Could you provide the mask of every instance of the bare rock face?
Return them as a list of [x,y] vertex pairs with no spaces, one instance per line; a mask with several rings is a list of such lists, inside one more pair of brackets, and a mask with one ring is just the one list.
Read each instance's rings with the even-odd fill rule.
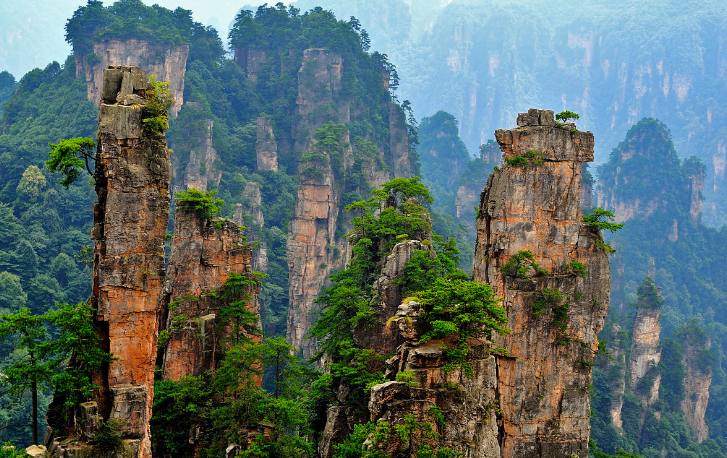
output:
[[391,152],[392,170],[395,177],[413,177],[413,172],[412,165],[409,157],[409,153],[407,131],[405,115],[402,109],[393,102],[389,102],[389,109],[390,148]]
[[[248,182],[243,192],[243,203],[237,205],[235,212],[233,216],[233,221],[239,226],[246,226],[244,235],[252,242],[257,242],[257,248],[253,250],[252,259],[252,267],[254,271],[267,273],[268,259],[266,240],[257,233],[264,226],[264,216],[261,209],[262,199],[262,195],[259,186],[253,182]],[[249,215],[247,223],[243,215]]]
[[[174,155],[173,159],[175,188],[180,191],[192,188],[205,192],[210,187],[218,187],[222,176],[222,170],[218,168],[219,162],[219,156],[213,145],[213,137],[214,121],[210,119],[203,119],[201,125],[189,133],[187,145],[173,144],[175,151],[179,151],[179,147],[190,151],[186,168],[181,176],[178,175],[179,163],[179,155]],[[198,105],[195,101],[186,105]]]
[[81,52],[75,52],[77,78],[85,73],[88,90],[88,100],[92,101],[98,105],[102,99],[102,89],[104,82],[104,70],[112,65],[136,66],[144,70],[150,75],[154,74],[161,81],[169,81],[169,86],[175,101],[172,111],[175,116],[179,111],[183,103],[184,81],[187,58],[189,54],[189,45],[185,44],[172,48],[165,45],[152,44],[147,41],[134,39],[125,40],[107,39],[94,44],[93,54],[83,56]]
[[[603,241],[599,231],[583,222],[581,211],[581,162],[592,161],[594,140],[592,133],[575,131],[572,125],[554,126],[552,110],[531,110],[518,116],[518,129],[496,131],[496,138],[507,160],[536,151],[526,166],[505,165],[490,176],[480,202],[473,276],[475,280],[491,284],[496,295],[503,298],[512,334],[495,337],[495,345],[510,351],[507,356],[497,356],[497,391],[502,417],[499,433],[500,457],[547,457],[588,456],[591,366],[598,343],[596,335],[603,326],[609,303],[610,271],[607,256],[597,243]],[[573,262],[580,263],[585,270],[584,277],[571,268]],[[527,251],[533,255],[531,260],[515,258]]]
[[708,405],[709,397],[709,389],[711,384],[712,376],[711,370],[706,372],[699,366],[700,356],[700,351],[705,349],[705,346],[689,343],[685,343],[683,362],[686,371],[686,375],[684,379],[685,396],[681,403],[681,409],[685,416],[686,423],[693,429],[698,443],[700,443],[706,439],[709,431],[705,421],[705,413]]
[[235,48],[235,62],[246,71],[247,77],[253,82],[257,83],[259,73],[262,69],[262,64],[267,58],[267,54],[265,50],[260,49],[250,46],[243,47]]
[[343,59],[341,55],[335,52],[324,49],[313,48],[305,50],[302,64],[298,74],[298,96],[296,102],[297,107],[296,112],[300,116],[296,131],[306,134],[296,136],[294,147],[296,151],[308,151],[312,142],[312,133],[324,123],[333,120],[342,123],[350,123],[350,102],[345,98],[339,96],[342,86]]
[[[157,341],[159,302],[165,277],[164,240],[170,202],[169,189],[171,177],[170,159],[163,133],[143,131],[140,105],[107,104],[103,101],[99,108],[99,125],[96,179],[97,202],[94,208],[94,257],[92,302],[97,310],[96,327],[105,347],[115,356],[106,372],[96,375],[96,383],[102,387],[98,395],[99,408],[105,418],[113,418],[123,423],[122,432],[124,439],[138,441],[138,457],[151,457],[149,427],[154,389],[154,369]],[[104,93],[115,94],[119,100],[129,91],[143,99],[143,91],[147,88],[145,71],[131,67],[116,67],[104,70]]]
[[634,322],[629,368],[631,387],[639,392],[646,393],[640,397],[647,406],[653,405],[658,399],[658,395],[661,378],[661,374],[657,374],[653,379],[644,380],[651,385],[640,389],[639,384],[651,369],[655,371],[661,359],[660,334],[661,329],[660,322],[660,308],[638,307]]
[[[175,229],[172,243],[164,292],[168,312],[165,328],[168,334],[168,343],[164,346],[163,373],[165,379],[177,380],[186,375],[199,375],[215,367],[215,352],[222,350],[219,341],[221,337],[219,315],[221,300],[215,292],[220,291],[232,271],[252,279],[251,258],[251,247],[243,242],[239,227],[233,221],[216,219],[210,222],[193,209],[177,208],[175,215]],[[257,287],[250,286],[247,297],[236,298],[247,302],[246,309],[258,315]]]
[[316,170],[321,171],[321,176],[301,176],[293,219],[289,223],[287,246],[287,258],[289,270],[289,294],[291,307],[288,312],[287,341],[297,349],[301,349],[305,358],[312,357],[317,348],[315,343],[305,338],[313,324],[314,312],[317,308],[315,300],[321,292],[335,262],[332,251],[338,216],[339,187],[336,185],[330,163],[316,165]]
[[457,222],[466,225],[470,232],[475,232],[475,224],[472,210],[479,202],[481,191],[481,187],[473,184],[471,185],[461,185],[458,189],[455,198],[456,214]]
[[623,403],[623,398],[625,391],[625,370],[626,366],[625,353],[618,344],[621,329],[618,324],[614,324],[607,340],[608,344],[607,350],[613,359],[606,361],[605,368],[609,375],[609,379],[614,381],[611,386],[611,403],[609,410],[614,425],[620,429],[623,425],[622,415]]
[[257,120],[257,137],[256,148],[257,170],[265,170],[278,171],[277,154],[277,145],[273,131],[271,120],[269,117],[259,117]]
[[690,180],[690,202],[689,211],[692,222],[696,224],[699,220],[703,205],[704,199],[701,193],[704,188],[706,177],[706,172],[704,169],[687,174]]

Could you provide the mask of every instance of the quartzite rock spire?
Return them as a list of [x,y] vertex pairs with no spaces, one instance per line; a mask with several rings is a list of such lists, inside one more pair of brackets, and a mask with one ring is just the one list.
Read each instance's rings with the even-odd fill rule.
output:
[[506,354],[497,356],[497,395],[502,416],[499,427],[500,457],[588,457],[591,368],[598,341],[596,335],[602,328],[609,304],[610,268],[599,229],[584,223],[581,211],[581,163],[593,161],[594,139],[592,133],[576,131],[574,124],[555,125],[552,110],[532,110],[519,115],[516,129],[495,131],[496,138],[504,154],[505,164],[490,176],[481,197],[473,275],[475,280],[490,284],[506,308],[511,335],[496,335],[494,346],[505,348]]
[[136,67],[111,67],[104,71],[104,83],[99,111],[99,130],[96,179],[97,202],[94,208],[94,259],[92,301],[97,310],[97,329],[114,358],[106,373],[98,374],[96,383],[102,387],[99,396],[99,409],[104,419],[112,418],[122,423],[122,434],[134,457],[151,457],[149,423],[152,407],[160,296],[165,276],[164,241],[169,212],[171,169],[169,153],[163,132],[143,128],[142,115],[147,79],[144,71]]

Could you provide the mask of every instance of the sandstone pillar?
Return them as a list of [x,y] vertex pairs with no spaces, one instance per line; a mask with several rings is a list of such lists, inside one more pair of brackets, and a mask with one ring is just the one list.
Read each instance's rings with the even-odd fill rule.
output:
[[[243,241],[239,227],[234,221],[217,219],[211,222],[201,216],[199,211],[178,206],[175,215],[174,235],[171,247],[164,301],[167,311],[164,348],[163,371],[165,379],[177,380],[186,375],[200,375],[209,369],[213,369],[221,351],[219,339],[219,314],[222,303],[219,293],[232,271],[252,279],[251,258],[251,246]],[[246,309],[258,315],[257,287],[251,285],[249,290],[234,299],[247,301]]]
[[94,258],[92,303],[97,308],[96,325],[105,346],[114,358],[105,372],[97,375],[96,382],[102,387],[99,394],[100,413],[106,419],[112,418],[120,422],[122,435],[134,457],[151,457],[149,424],[153,398],[155,357],[157,350],[158,306],[165,274],[164,256],[164,240],[169,211],[171,170],[169,154],[163,132],[145,130],[142,123],[142,112],[147,81],[145,71],[135,67],[112,67],[104,71],[103,100],[99,108],[99,127],[96,171],[98,200],[94,208]]
[[581,162],[593,161],[594,138],[591,132],[578,132],[573,124],[555,125],[552,110],[531,110],[518,116],[518,129],[496,130],[496,138],[504,154],[505,164],[490,176],[480,202],[473,276],[477,281],[489,283],[506,308],[511,335],[496,336],[494,346],[505,348],[506,354],[497,356],[497,390],[502,417],[499,434],[500,454],[503,458],[587,456],[590,410],[589,387],[594,352],[598,347],[597,334],[603,325],[609,303],[610,271],[607,256],[599,245],[603,240],[597,229],[583,222],[580,202],[581,180]]

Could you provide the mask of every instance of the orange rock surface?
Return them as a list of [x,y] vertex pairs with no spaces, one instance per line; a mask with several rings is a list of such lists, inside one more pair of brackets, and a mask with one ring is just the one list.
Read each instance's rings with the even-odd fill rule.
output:
[[[250,245],[243,242],[239,227],[234,222],[227,220],[206,221],[197,210],[177,208],[175,215],[175,226],[164,293],[166,306],[175,303],[168,313],[165,327],[170,337],[164,350],[163,371],[165,379],[177,380],[186,375],[199,375],[214,367],[217,352],[221,350],[219,339],[224,336],[219,332],[219,314],[222,303],[217,293],[221,289],[232,272],[252,278]],[[258,315],[259,309],[257,300],[258,288],[251,286],[246,296],[238,299],[247,301],[246,309]],[[182,315],[188,317],[181,320],[174,318]],[[256,336],[254,340],[260,341],[262,336]]]
[[[141,123],[141,105],[102,104],[99,108],[99,125],[96,182],[98,200],[94,208],[94,226],[92,234],[94,246],[93,291],[92,301],[97,309],[97,329],[114,358],[106,373],[97,374],[97,382],[102,386],[98,401],[102,416],[124,422],[121,430],[123,438],[139,442],[139,457],[151,457],[149,425],[153,396],[159,303],[165,276],[164,261],[164,239],[170,203],[169,189],[171,174],[169,154],[163,132],[144,132]],[[133,94],[144,94],[147,83],[144,71],[134,67],[105,69],[104,78],[109,84],[118,83],[119,87],[103,87],[108,93],[123,92],[125,88],[133,88]]]
[[[527,155],[532,149],[539,153],[524,166],[506,165],[491,175],[480,201],[477,239],[473,275],[477,281],[490,283],[497,296],[502,297],[512,334],[496,337],[494,346],[506,349],[510,354],[497,357],[497,390],[502,417],[499,429],[500,455],[505,458],[586,456],[589,434],[591,366],[598,343],[596,335],[603,325],[609,303],[610,267],[604,250],[596,244],[603,240],[597,229],[584,224],[581,212],[581,162],[592,161],[594,140],[591,133],[575,131],[573,125],[555,126],[552,110],[532,110],[518,117],[518,129],[496,131],[496,137],[506,160]],[[520,251],[532,252],[536,264],[547,273],[526,266],[524,274],[519,275],[512,269],[502,269]],[[552,304],[546,303],[539,314],[534,314],[534,304],[543,297],[544,288],[556,289],[565,297]],[[587,272],[584,279],[566,266],[572,262],[582,263]],[[566,303],[565,316],[556,316],[556,306],[563,313]]]

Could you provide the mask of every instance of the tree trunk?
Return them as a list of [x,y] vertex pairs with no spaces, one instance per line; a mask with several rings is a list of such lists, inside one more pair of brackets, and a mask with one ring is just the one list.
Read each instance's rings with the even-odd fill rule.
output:
[[38,414],[37,409],[38,405],[37,388],[37,382],[33,380],[31,389],[32,391],[32,417],[31,421],[32,433],[32,441],[33,445],[38,445],[38,427],[37,420]]

